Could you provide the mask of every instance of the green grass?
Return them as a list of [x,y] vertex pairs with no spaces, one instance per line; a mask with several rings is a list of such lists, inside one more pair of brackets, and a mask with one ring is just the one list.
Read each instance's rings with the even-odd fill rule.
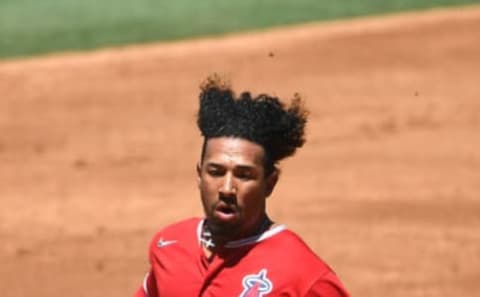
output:
[[343,0],[336,1],[327,0],[109,0],[0,0],[0,58],[26,56],[57,51],[87,49],[109,46],[165,40],[182,39],[204,35],[211,35],[319,20],[324,20],[420,9],[426,9],[432,7],[480,3],[480,0]]

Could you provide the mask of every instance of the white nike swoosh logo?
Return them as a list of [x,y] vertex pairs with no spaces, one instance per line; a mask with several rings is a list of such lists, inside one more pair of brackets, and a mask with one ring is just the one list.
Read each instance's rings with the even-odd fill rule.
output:
[[177,243],[177,240],[164,240],[162,237],[157,243],[157,247],[161,248],[172,244]]

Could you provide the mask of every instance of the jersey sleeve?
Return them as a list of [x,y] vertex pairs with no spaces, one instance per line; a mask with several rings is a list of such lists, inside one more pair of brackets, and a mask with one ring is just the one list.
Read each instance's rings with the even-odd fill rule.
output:
[[[142,286],[138,289],[133,297],[158,297],[157,291],[157,287],[154,273],[153,272],[152,266],[151,266],[149,271],[145,276],[143,280]],[[152,265],[153,251],[157,241],[160,235],[159,231],[152,239],[150,243],[149,248],[148,254],[150,265]]]
[[146,274],[143,281],[142,286],[138,289],[133,297],[159,297],[157,296],[156,283],[154,277],[154,276],[151,271],[150,272]]
[[143,286],[141,286],[136,292],[133,296],[134,297],[148,297],[148,296],[145,291]]
[[313,284],[308,291],[305,297],[349,297],[349,295],[339,280],[334,273],[330,272],[329,273],[313,283]]

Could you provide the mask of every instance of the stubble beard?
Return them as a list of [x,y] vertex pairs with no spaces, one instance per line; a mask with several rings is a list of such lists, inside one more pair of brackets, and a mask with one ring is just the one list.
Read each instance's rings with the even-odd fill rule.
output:
[[239,233],[241,225],[237,221],[233,222],[223,222],[217,219],[213,214],[214,214],[214,210],[212,210],[212,214],[206,218],[206,223],[211,232],[214,237],[222,238],[226,240],[235,238],[238,233]]

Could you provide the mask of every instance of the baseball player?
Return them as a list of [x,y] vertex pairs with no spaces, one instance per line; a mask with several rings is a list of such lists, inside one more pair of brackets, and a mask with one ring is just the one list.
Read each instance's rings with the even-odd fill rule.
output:
[[266,213],[266,198],[270,196],[279,178],[278,162],[295,153],[296,149],[305,143],[304,130],[308,115],[303,107],[301,99],[297,96],[287,106],[274,97],[265,94],[254,97],[247,91],[236,97],[230,87],[217,77],[211,77],[202,85],[197,123],[204,139],[200,160],[197,165],[198,185],[205,214],[205,218],[191,218],[166,227],[154,236],[149,248],[150,269],[134,297],[189,297],[193,296],[212,297],[288,296],[293,297],[347,297],[348,293],[337,276],[298,236],[283,225],[273,222]]

